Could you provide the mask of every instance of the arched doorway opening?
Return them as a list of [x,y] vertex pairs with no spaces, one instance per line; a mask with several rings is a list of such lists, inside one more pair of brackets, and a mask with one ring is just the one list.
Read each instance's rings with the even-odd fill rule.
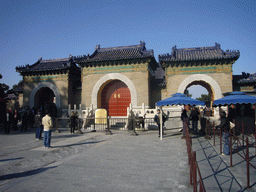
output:
[[99,92],[98,98],[100,98],[100,106],[97,106],[107,110],[109,116],[127,116],[127,106],[128,108],[131,102],[131,94],[129,89],[127,85],[123,82],[119,80],[111,80],[113,81],[108,81],[102,89],[103,90]]
[[193,95],[193,93],[197,95],[196,97],[198,98],[201,97],[202,94],[206,95],[210,97],[208,101],[208,99],[206,99],[205,103],[207,107],[211,108],[213,100],[214,100],[214,94],[212,89],[210,85],[204,81],[194,81],[192,82],[186,86],[186,88],[184,92],[186,95],[187,89],[189,92],[189,94],[192,94],[192,97],[195,98]]
[[36,92],[34,101],[34,105],[35,109],[39,109],[44,107],[49,104],[52,104],[54,101],[55,96],[54,92],[49,88],[47,87],[43,87],[41,88]]

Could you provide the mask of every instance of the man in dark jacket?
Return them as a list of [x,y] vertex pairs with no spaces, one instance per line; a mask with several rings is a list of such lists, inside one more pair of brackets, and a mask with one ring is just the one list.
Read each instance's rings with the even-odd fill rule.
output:
[[20,114],[17,109],[14,110],[13,119],[13,125],[14,131],[17,131],[18,130],[18,126],[17,125],[19,120],[21,119]]
[[42,120],[41,111],[37,111],[37,114],[35,115],[34,126],[35,128],[36,126],[36,139],[40,140],[42,137],[42,133],[43,129]]
[[10,129],[12,120],[12,114],[10,110],[8,110],[6,111],[5,126],[5,133],[9,134],[10,133]]
[[200,114],[198,110],[199,109],[197,109],[193,107],[191,111],[190,118],[190,119],[192,122],[192,131],[195,133],[197,133],[198,127],[199,114]]
[[25,111],[22,117],[22,121],[21,132],[25,131],[26,132],[27,131],[28,121],[28,115],[26,111]]
[[228,136],[229,138],[230,123],[227,117],[226,118],[226,114],[223,110],[220,114],[221,120],[220,124],[217,126],[215,127],[221,129],[222,135],[223,133],[223,138],[224,142],[223,151],[222,155],[229,155],[230,153],[230,144],[229,140]]
[[[159,138],[161,134],[160,133],[160,108],[159,110],[158,108],[157,113],[154,118],[154,121],[157,123],[159,131]],[[164,113],[162,115],[162,127],[164,127],[164,124],[166,120],[166,117]],[[164,135],[164,132],[161,133]]]

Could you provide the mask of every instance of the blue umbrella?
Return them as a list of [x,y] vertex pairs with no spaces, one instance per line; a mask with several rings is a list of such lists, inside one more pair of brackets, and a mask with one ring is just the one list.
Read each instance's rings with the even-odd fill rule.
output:
[[234,104],[256,104],[256,97],[247,95],[243,92],[236,91],[231,93],[227,96],[216,100],[214,100],[213,104],[214,108],[216,106],[222,106]]
[[165,99],[156,103],[158,107],[159,106],[163,106],[176,105],[202,105],[202,106],[206,104],[202,101],[197,100],[189,97],[186,97],[186,95],[181,93],[176,93],[172,95],[172,97]]

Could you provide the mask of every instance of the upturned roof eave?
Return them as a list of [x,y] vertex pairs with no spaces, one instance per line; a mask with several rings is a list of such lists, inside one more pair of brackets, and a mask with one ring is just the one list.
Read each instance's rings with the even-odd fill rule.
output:
[[192,62],[205,61],[220,60],[236,60],[240,57],[238,56],[234,56],[236,57],[222,58],[218,57],[214,58],[206,58],[190,59],[180,59],[182,60],[174,59],[160,59],[159,57],[159,62],[161,63],[165,62],[166,63],[175,63],[188,62]]
[[42,69],[38,70],[28,69],[22,70],[24,69],[18,70],[20,69],[16,69],[16,71],[22,74],[23,73],[32,73],[43,72],[47,72],[48,70],[48,72],[52,71],[50,72],[55,71],[63,71],[71,68],[69,67],[64,67],[66,68],[62,68],[50,69]]
[[122,58],[106,59],[95,60],[91,59],[86,59],[81,61],[77,60],[75,60],[76,63],[80,65],[81,64],[90,63],[94,63],[109,62],[114,62],[112,61],[116,62],[132,60],[145,59],[154,59],[156,61],[154,57],[152,56],[147,56],[143,57],[138,57],[126,58]]

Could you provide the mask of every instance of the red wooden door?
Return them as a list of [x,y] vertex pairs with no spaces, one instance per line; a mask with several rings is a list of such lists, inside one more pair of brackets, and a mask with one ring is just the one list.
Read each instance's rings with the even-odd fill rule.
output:
[[105,86],[102,92],[102,98],[101,100],[102,108],[104,108],[108,111],[108,115],[111,116],[126,116],[127,114],[127,106],[128,108],[131,102],[131,96],[130,91],[126,84],[118,80],[113,80],[115,81],[112,81]]

